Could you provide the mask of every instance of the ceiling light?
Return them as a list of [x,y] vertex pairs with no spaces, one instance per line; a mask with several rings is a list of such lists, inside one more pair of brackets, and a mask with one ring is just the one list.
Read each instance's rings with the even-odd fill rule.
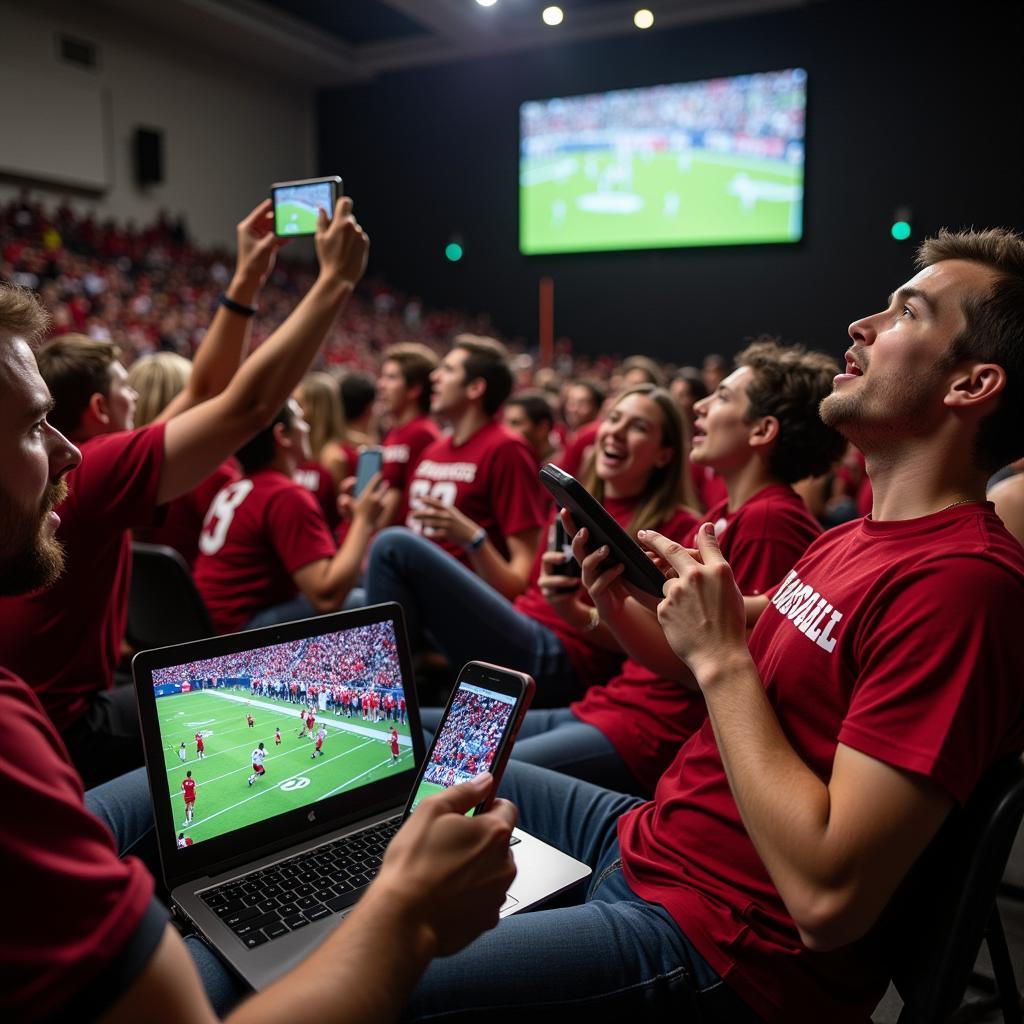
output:
[[633,21],[635,26],[639,29],[647,29],[653,26],[654,20],[653,13],[647,9],[638,9],[634,15]]
[[547,26],[556,26],[562,23],[564,16],[562,9],[557,6],[549,6],[542,11],[542,19]]
[[476,0],[477,4],[485,8],[494,6],[498,0]]

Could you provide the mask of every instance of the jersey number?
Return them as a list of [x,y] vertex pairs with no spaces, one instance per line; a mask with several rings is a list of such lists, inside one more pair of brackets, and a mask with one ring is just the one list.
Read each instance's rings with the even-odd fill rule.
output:
[[227,533],[236,511],[252,490],[254,484],[248,479],[242,479],[231,484],[221,490],[214,499],[204,519],[204,526],[199,541],[199,549],[203,554],[213,555],[220,550],[225,541]]
[[[448,507],[454,506],[457,498],[457,485],[451,481],[442,481],[432,482],[422,479],[415,479],[410,482],[409,489],[410,509],[415,509],[420,499],[428,496]],[[423,533],[422,524],[410,516],[406,525],[417,532]]]

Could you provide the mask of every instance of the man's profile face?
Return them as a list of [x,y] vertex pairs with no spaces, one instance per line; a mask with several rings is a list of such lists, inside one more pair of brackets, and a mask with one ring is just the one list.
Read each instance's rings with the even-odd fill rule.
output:
[[693,405],[695,420],[690,458],[692,462],[725,472],[743,465],[751,456],[750,439],[752,426],[747,419],[750,404],[747,389],[753,378],[753,372],[749,366],[741,366],[724,378],[713,392]]
[[893,294],[885,310],[852,323],[848,330],[852,343],[847,351],[845,371],[835,377],[832,393],[819,406],[824,423],[839,429],[855,443],[871,442],[871,438],[931,436],[946,411],[943,400],[949,385],[950,371],[940,369],[938,362],[967,323],[962,308],[965,297],[989,292],[996,279],[994,272],[983,265],[963,260],[945,260],[925,268]]
[[111,431],[124,431],[134,429],[135,411],[138,395],[127,383],[128,374],[123,365],[118,361],[113,361],[108,370],[110,381],[108,394],[106,399]]
[[80,452],[45,420],[52,403],[47,387],[40,376],[30,347],[22,341],[0,339],[0,594],[15,595],[53,584],[63,567],[63,553],[55,535],[60,520],[52,509],[62,501],[67,488],[63,476],[81,461]]
[[570,429],[576,430],[596,417],[599,411],[590,390],[580,385],[574,385],[567,391],[565,406],[565,420]]
[[431,375],[431,412],[452,417],[461,414],[469,403],[465,370],[465,364],[468,354],[464,349],[452,348]]
[[408,389],[400,364],[391,360],[386,360],[382,366],[377,382],[377,395],[380,405],[385,412],[393,416],[402,412],[407,401]]

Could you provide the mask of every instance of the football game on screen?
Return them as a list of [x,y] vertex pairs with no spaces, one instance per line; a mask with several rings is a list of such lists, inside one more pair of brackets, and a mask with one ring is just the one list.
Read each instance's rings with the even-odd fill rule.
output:
[[172,815],[180,849],[416,767],[393,623],[385,622],[153,671],[153,680]]
[[462,682],[456,691],[451,707],[433,748],[429,753],[423,775],[409,810],[414,809],[423,798],[473,778],[491,768],[500,742],[515,708],[515,697]]
[[314,184],[275,189],[275,230],[278,235],[300,235],[313,234],[317,228],[318,209],[323,208],[330,216],[333,212],[331,185],[327,182],[319,182]]

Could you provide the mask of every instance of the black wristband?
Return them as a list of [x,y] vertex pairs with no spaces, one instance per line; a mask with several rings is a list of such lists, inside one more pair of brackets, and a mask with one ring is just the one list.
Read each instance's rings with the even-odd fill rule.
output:
[[230,311],[244,317],[252,317],[256,311],[255,307],[251,307],[237,302],[226,295],[227,294],[221,294],[219,301],[221,305]]

